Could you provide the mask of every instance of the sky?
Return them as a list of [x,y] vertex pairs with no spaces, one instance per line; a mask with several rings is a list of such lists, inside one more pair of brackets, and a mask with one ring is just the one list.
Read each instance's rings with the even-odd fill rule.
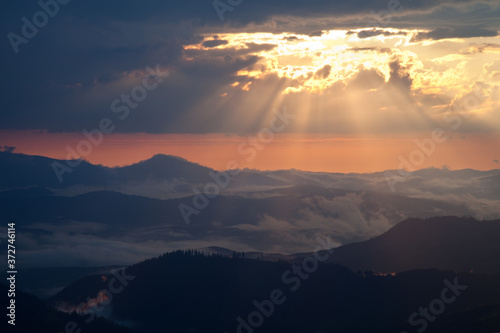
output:
[[500,42],[499,31],[500,3],[496,1],[425,0],[287,1],[236,0],[171,2],[155,0],[93,1],[42,0],[38,1],[9,2],[0,15],[0,26],[5,35],[0,44],[0,68],[3,74],[0,116],[0,147],[15,147],[15,152],[59,158],[84,158],[92,163],[110,166],[131,164],[160,153],[176,155],[217,169],[224,169],[228,160],[237,159],[243,167],[265,170],[293,168],[314,171],[345,172],[370,172],[401,168],[445,167],[452,169],[472,168],[482,170],[499,169],[500,109]]

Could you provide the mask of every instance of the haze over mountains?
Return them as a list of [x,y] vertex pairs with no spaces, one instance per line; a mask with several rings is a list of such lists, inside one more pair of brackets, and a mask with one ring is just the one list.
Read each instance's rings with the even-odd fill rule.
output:
[[26,267],[55,266],[93,266],[130,264],[170,250],[219,246],[238,251],[250,251],[288,254],[311,251],[316,237],[320,235],[329,236],[335,246],[363,241],[382,234],[398,223],[408,218],[426,218],[434,216],[471,216],[479,220],[500,218],[500,170],[483,171],[465,170],[427,169],[415,172],[403,182],[397,184],[395,193],[390,192],[384,173],[364,174],[342,174],[316,173],[294,170],[272,171],[241,170],[238,175],[229,177],[227,188],[219,187],[220,194],[211,198],[205,208],[190,216],[190,225],[186,224],[178,205],[194,208],[193,197],[197,188],[202,193],[206,184],[216,184],[212,175],[221,173],[173,156],[157,155],[146,161],[120,168],[109,168],[92,165],[84,161],[70,173],[65,174],[64,182],[59,182],[52,167],[55,159],[2,152],[0,156],[0,171],[9,177],[2,177],[0,183],[0,215],[3,223],[15,217],[19,227],[20,260]]
[[[54,170],[54,163],[66,165],[66,161],[37,156],[0,152],[0,171],[9,176],[0,178],[0,189],[4,190],[37,187],[51,188],[56,194],[73,195],[101,189],[164,199],[173,197],[194,195],[191,188],[215,181],[209,174],[216,171],[178,157],[165,155],[156,155],[149,159],[129,166],[111,168],[93,164],[83,161],[70,172],[65,172],[61,175],[62,183]],[[386,179],[400,175],[397,170],[367,174],[349,174],[310,172],[297,170],[263,171],[245,169],[237,176],[232,177],[229,186],[223,194],[255,189],[261,190],[267,188],[286,187],[296,185],[313,185],[330,188],[354,190],[368,190],[380,192],[393,192]],[[458,200],[461,195],[470,194],[469,199],[478,198],[496,200],[500,194],[500,170],[480,171],[470,169],[458,170],[438,169],[433,168],[415,171],[394,184],[394,192],[417,197],[438,197],[446,194],[451,198],[450,189]]]
[[[3,223],[15,219],[20,277],[17,286],[47,300],[46,304],[22,293],[20,298],[28,303],[20,307],[20,311],[41,313],[40,328],[52,331],[63,330],[68,321],[96,332],[154,332],[160,327],[181,332],[251,332],[247,316],[277,288],[283,291],[287,302],[276,304],[259,331],[264,332],[290,331],[400,332],[418,325],[407,318],[416,309],[436,297],[448,282],[466,286],[466,290],[427,331],[479,332],[490,333],[500,326],[499,242],[500,226],[499,171],[428,169],[415,172],[391,191],[386,180],[387,173],[361,174],[314,173],[296,170],[269,171],[239,170],[237,175],[210,169],[176,157],[160,155],[130,166],[111,169],[82,162],[60,183],[52,168],[53,162],[66,163],[42,157],[0,152],[0,171],[9,176],[0,178],[0,215]],[[326,260],[308,275],[284,276],[285,272],[313,257],[319,241]],[[119,270],[124,268],[123,292],[103,294]],[[201,208],[199,198],[208,183],[218,184],[216,178],[229,186],[220,186],[218,195],[203,194],[210,200]],[[182,205],[198,209],[187,224],[180,209]],[[166,252],[189,248],[201,250],[166,254],[150,259]],[[86,320],[97,314],[100,318],[87,326]],[[25,329],[32,329],[28,321],[22,324]]]

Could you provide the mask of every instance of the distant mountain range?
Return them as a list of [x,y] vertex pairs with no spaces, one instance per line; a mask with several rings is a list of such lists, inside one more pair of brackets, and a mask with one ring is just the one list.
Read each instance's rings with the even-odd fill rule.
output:
[[[0,172],[9,177],[0,177],[0,190],[24,189],[29,188],[51,188],[55,190],[67,189],[72,187],[107,188],[118,189],[125,185],[131,186],[153,182],[165,182],[170,183],[169,187],[172,192],[189,193],[193,185],[199,185],[215,181],[210,176],[211,172],[216,174],[217,171],[186,160],[179,157],[158,154],[149,159],[129,166],[111,168],[98,165],[93,165],[85,161],[80,161],[78,165],[73,167],[74,161],[68,165],[68,161],[54,159],[38,156],[0,152]],[[233,186],[246,186],[246,182],[268,186],[286,186],[288,183],[257,173],[248,172],[233,182]],[[62,168],[59,179],[56,173]]]
[[[0,177],[0,191],[36,188],[48,188],[63,195],[75,195],[100,189],[159,198],[167,198],[193,195],[192,189],[215,181],[209,174],[219,172],[176,156],[156,155],[149,159],[129,166],[110,168],[82,161],[69,172],[65,172],[60,183],[54,169],[54,165],[67,165],[68,161],[0,151],[0,173],[5,176]],[[244,169],[238,176],[232,177],[228,188],[224,193],[261,191],[267,189],[281,188],[301,185],[350,190],[364,190],[387,193],[391,191],[387,180],[400,174],[395,170],[365,174],[349,174],[314,172],[296,170],[262,171]],[[413,196],[449,195],[451,189],[454,195],[467,195],[477,198],[497,200],[500,196],[500,170],[480,171],[468,169],[452,171],[451,170],[431,168],[413,172],[411,175],[394,184],[395,193]]]
[[[236,251],[290,254],[311,251],[317,236],[328,236],[336,246],[365,241],[382,234],[401,221],[410,218],[427,218],[435,216],[472,216],[480,220],[500,219],[500,169],[491,171],[428,169],[418,171],[396,186],[397,191],[390,192],[384,173],[358,174],[317,173],[294,170],[270,171],[242,170],[227,179],[220,172],[173,156],[157,155],[150,159],[130,166],[111,168],[90,164],[83,161],[59,182],[52,167],[54,163],[67,163],[43,157],[0,152],[0,170],[4,176],[0,177],[0,220],[1,226],[12,220],[18,223],[21,264],[28,267],[127,265],[174,249],[222,247]],[[219,175],[228,186],[218,188],[218,195],[204,195],[206,185],[217,186],[214,175]],[[388,266],[376,265],[373,270],[405,270],[403,263]],[[180,207],[187,207],[192,210],[187,224]],[[200,209],[199,196],[205,196],[205,201]]]

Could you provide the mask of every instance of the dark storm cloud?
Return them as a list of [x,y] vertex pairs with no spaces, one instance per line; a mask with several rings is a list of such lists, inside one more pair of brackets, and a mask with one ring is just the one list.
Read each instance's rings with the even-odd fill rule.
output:
[[431,31],[427,32],[420,32],[412,38],[412,42],[416,42],[424,40],[437,40],[449,38],[459,38],[482,37],[491,37],[498,36],[498,31],[479,27],[468,27],[446,28],[436,28]]
[[322,31],[316,31],[311,33],[310,32],[309,37],[318,37],[322,36],[324,32]]
[[359,38],[368,38],[382,35],[385,36],[401,35],[403,36],[407,35],[407,33],[403,31],[396,32],[386,31],[378,29],[372,29],[370,30],[363,30],[358,32],[350,31],[346,33],[349,34],[357,34],[358,39]]
[[264,51],[269,51],[277,47],[277,45],[275,44],[262,44],[250,43],[246,43],[246,46],[249,53]]
[[[373,14],[387,9],[390,3],[394,4],[396,0],[313,1],[285,0],[267,1],[261,0],[245,1],[225,13],[223,24],[210,0],[176,1],[145,0],[71,1],[63,5],[51,0],[41,1],[58,7],[42,26],[38,28],[22,43],[17,44],[18,54],[6,34],[12,33],[22,37],[25,21],[31,22],[42,9],[37,1],[8,1],[0,14],[0,26],[5,36],[0,43],[2,107],[0,111],[0,129],[27,129],[40,128],[52,131],[78,131],[96,125],[100,119],[109,115],[111,101],[127,92],[143,78],[139,78],[127,85],[121,84],[136,71],[144,71],[146,66],[168,68],[173,73],[160,87],[149,95],[147,99],[131,117],[116,129],[120,132],[155,132],[168,131],[179,116],[191,112],[203,98],[216,93],[220,87],[234,81],[237,71],[255,63],[257,59],[243,55],[276,47],[271,45],[247,44],[247,50],[224,51],[221,59],[203,58],[196,63],[185,64],[181,59],[189,52],[183,46],[203,43],[212,51],[222,51],[214,47],[226,42],[216,39],[204,42],[200,34],[240,30],[261,24],[260,31],[297,33],[318,35],[322,31],[335,28],[362,28],[373,20]],[[401,3],[403,8],[384,27],[412,27],[433,30],[425,35],[418,34],[415,38],[438,38],[451,35],[463,36],[495,34],[494,28],[498,22],[498,6],[495,1],[464,1],[452,0],[438,1],[423,0]],[[474,28],[474,33],[452,28],[441,30],[435,29],[445,21],[460,24],[468,20],[484,24],[484,28]],[[263,24],[275,16],[284,17],[273,24]],[[330,23],[324,24],[316,18],[328,18]],[[454,12],[454,17],[443,15]],[[297,37],[289,37],[290,42]]]
[[213,40],[209,40],[202,43],[204,44],[202,44],[204,47],[211,48],[219,46],[228,44],[228,41],[226,40],[220,40],[217,39]]
[[214,61],[219,58],[228,62],[232,59],[246,56],[254,54],[263,51],[270,51],[278,46],[275,44],[268,44],[246,43],[244,48],[237,48],[231,47],[206,49],[198,50],[200,49],[188,49],[184,52],[186,56],[191,57],[195,57],[199,60],[200,59],[204,59]]

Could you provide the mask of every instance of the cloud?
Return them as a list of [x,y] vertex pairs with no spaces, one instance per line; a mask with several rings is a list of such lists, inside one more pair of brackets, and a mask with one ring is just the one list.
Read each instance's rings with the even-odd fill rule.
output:
[[493,161],[495,164],[499,164],[500,162],[498,159],[494,159]]
[[473,126],[473,121],[475,120],[469,118],[475,111],[490,102],[491,96],[491,86],[483,82],[475,82],[469,89],[464,91],[459,95],[457,95],[450,103],[449,110],[453,112],[468,120],[466,126]]
[[[206,223],[189,227],[172,223],[167,216],[165,222],[147,226],[129,223],[118,226],[92,221],[77,221],[69,220],[57,222],[45,221],[26,223],[18,231],[18,244],[21,252],[20,261],[25,267],[41,265],[50,266],[78,266],[128,264],[175,249],[198,248],[216,245],[240,251],[257,251],[290,253],[309,251],[317,236],[329,236],[338,245],[364,240],[382,233],[397,223],[409,217],[426,217],[440,215],[471,215],[478,219],[500,219],[500,170],[485,171],[436,169],[432,168],[415,172],[396,187],[397,193],[389,193],[385,173],[361,174],[336,174],[301,172],[296,170],[263,172],[267,177],[285,181],[290,185],[315,184],[297,189],[277,187],[273,190],[259,193],[244,193],[243,196],[253,195],[258,201],[257,207],[263,207],[262,213],[243,222],[222,216],[221,220],[207,218]],[[295,189],[292,207],[282,207],[280,203],[287,202]],[[237,188],[232,188],[231,198],[241,195]],[[150,196],[163,195],[154,187]],[[244,192],[245,184],[239,190]],[[138,189],[143,193],[147,189]],[[264,207],[275,207],[269,210]]]
[[480,44],[471,44],[471,46],[466,50],[461,52],[461,54],[467,55],[480,53],[491,52],[500,53],[500,44],[490,43],[484,43]]
[[326,78],[330,75],[331,69],[332,68],[330,65],[326,65],[324,66],[314,74],[314,77],[317,78],[322,79]]
[[223,40],[216,39],[212,40],[204,41],[202,45],[207,48],[217,47],[218,46],[223,45],[227,45],[228,43],[228,41],[227,40]]
[[310,32],[309,37],[320,37],[322,36],[324,32],[322,31],[315,31],[311,33]]
[[383,212],[383,208],[379,211],[366,211],[364,207],[366,203],[364,197],[359,194],[349,193],[344,196],[339,196],[332,198],[328,198],[321,196],[313,196],[302,201],[300,210],[294,218],[286,221],[265,215],[255,224],[242,224],[230,227],[231,229],[240,230],[246,233],[241,239],[254,247],[267,252],[293,253],[308,251],[318,235],[328,235],[336,245],[340,245],[363,240],[381,234],[390,228],[392,224]]
[[390,72],[390,76],[388,84],[404,89],[410,90],[412,85],[413,81],[409,72],[409,65],[404,65],[400,59],[394,58],[389,64]]
[[363,68],[349,81],[349,86],[365,90],[373,89],[377,89],[381,87],[385,83],[385,79],[383,74],[378,70],[374,68],[368,70]]
[[0,152],[13,153],[16,148],[17,147],[7,146],[0,146]]
[[[117,123],[116,132],[230,132],[235,124],[224,120],[238,117],[249,110],[242,95],[244,90],[256,100],[258,94],[247,91],[258,87],[261,94],[272,91],[274,95],[264,98],[269,103],[255,107],[262,113],[284,94],[304,92],[318,94],[329,89],[331,99],[355,75],[359,64],[368,62],[367,68],[377,67],[387,78],[391,74],[390,84],[394,87],[398,84],[407,91],[414,88],[417,73],[422,83],[436,81],[428,78],[434,70],[413,65],[390,73],[383,54],[411,52],[395,44],[394,38],[379,43],[376,38],[346,42],[351,35],[408,38],[411,30],[425,31],[414,38],[442,38],[446,36],[494,36],[499,10],[497,1],[458,2],[451,0],[437,2],[415,1],[405,3],[402,11],[393,15],[383,28],[365,28],[374,18],[372,13],[387,8],[387,0],[346,2],[334,1],[316,1],[312,3],[279,0],[271,2],[260,0],[244,3],[225,13],[224,25],[209,2],[177,3],[154,0],[144,3],[110,0],[104,4],[91,0],[84,3],[71,3],[61,7],[58,15],[15,54],[7,37],[0,45],[3,60],[0,65],[3,76],[3,107],[0,111],[0,129],[43,129],[60,132],[78,131],[95,128],[101,119],[114,117],[109,105],[141,82],[146,66],[159,66],[172,72],[171,76],[142,103],[126,121]],[[26,5],[11,1],[0,15],[0,26],[6,31],[20,33],[23,15],[29,18],[39,9],[36,3]],[[304,48],[303,42],[315,47],[335,29],[346,29],[348,36],[345,41],[333,40],[330,48],[313,52],[313,48]],[[194,124],[195,119],[210,114],[208,127]],[[256,33],[246,39],[234,40],[236,33]],[[498,80],[500,76],[497,69],[489,73],[491,80]],[[253,122],[247,121],[249,130],[261,130]],[[474,52],[490,52],[492,47],[480,47]],[[371,50],[375,53],[361,58],[353,53],[367,53]],[[288,54],[279,54],[284,46],[289,46]],[[337,106],[346,107],[347,101],[340,101]],[[311,54],[301,58],[296,56],[307,52]],[[422,58],[421,63],[427,65],[430,60]],[[327,105],[338,101],[324,100]],[[403,110],[412,105],[406,105],[399,105]],[[236,89],[230,86],[235,83],[240,84]],[[467,28],[454,27],[463,23]],[[393,105],[379,105],[387,109]],[[282,59],[293,59],[288,64]],[[243,126],[236,124],[237,131]]]
[[358,52],[362,52],[371,51],[383,53],[388,53],[390,54],[392,52],[390,48],[372,47],[354,47],[347,49],[347,51]]
[[383,36],[394,36],[398,35],[403,36],[405,36],[409,33],[402,31],[396,32],[383,30],[373,28],[375,29],[368,30],[364,30],[356,32],[352,31],[348,31],[347,34],[357,34],[357,37],[362,39],[364,38],[368,38],[382,35]]
[[441,28],[443,27],[436,28],[428,32],[420,32],[413,36],[411,40],[413,42],[419,42],[425,40],[437,40],[451,38],[460,38],[483,37],[493,37],[498,36],[498,31],[490,29],[486,29],[481,27],[475,26],[472,27],[468,26],[463,27],[449,28]]

